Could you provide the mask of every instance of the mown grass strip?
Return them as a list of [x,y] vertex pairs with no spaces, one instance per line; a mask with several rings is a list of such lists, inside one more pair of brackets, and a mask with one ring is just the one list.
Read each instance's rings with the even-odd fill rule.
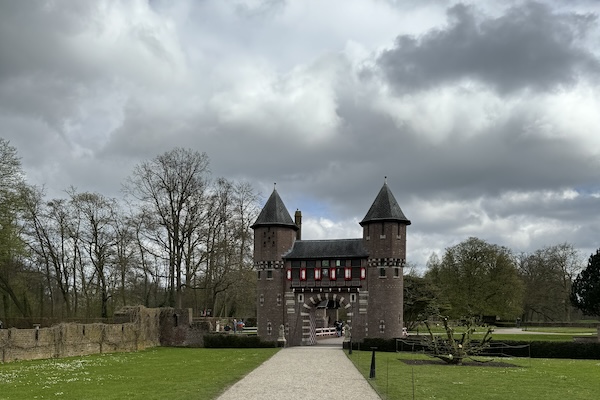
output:
[[149,350],[133,353],[118,353],[61,359],[15,362],[0,365],[0,399],[32,399],[51,398],[74,399],[211,399],[215,398],[226,389],[273,355],[278,349],[198,349],[176,348],[155,348]]
[[[528,359],[520,359],[514,358],[493,360],[511,364],[515,366],[487,366],[483,364],[476,366],[459,366],[447,365],[442,362],[435,364],[411,365],[416,360],[437,360],[420,354],[401,353],[376,353],[376,378],[369,381],[385,400],[406,399],[430,399],[467,400],[508,399],[585,400],[597,397],[600,389],[600,360]],[[371,352],[356,351],[349,356],[365,378],[369,380]]]

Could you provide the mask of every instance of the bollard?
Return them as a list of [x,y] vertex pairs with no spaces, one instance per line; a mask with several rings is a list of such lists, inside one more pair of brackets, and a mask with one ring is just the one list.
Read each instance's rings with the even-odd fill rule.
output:
[[370,369],[370,373],[369,378],[371,379],[375,379],[376,375],[375,352],[375,350],[378,348],[376,347],[371,347],[372,351],[372,356]]
[[[349,355],[351,355],[353,350],[352,349],[352,341],[350,338],[349,343]],[[599,339],[600,341],[600,338]]]

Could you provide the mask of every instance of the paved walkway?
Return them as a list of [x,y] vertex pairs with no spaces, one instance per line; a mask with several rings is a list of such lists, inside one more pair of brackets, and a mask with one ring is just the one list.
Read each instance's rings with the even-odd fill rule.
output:
[[381,400],[377,394],[348,358],[342,349],[341,339],[325,339],[315,346],[305,346],[284,348],[221,395],[217,400],[279,400],[283,399],[324,400],[350,400],[354,399],[367,400]]

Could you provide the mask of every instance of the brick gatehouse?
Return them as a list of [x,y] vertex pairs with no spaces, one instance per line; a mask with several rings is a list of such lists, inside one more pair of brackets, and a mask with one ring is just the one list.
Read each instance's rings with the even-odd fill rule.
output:
[[342,319],[351,327],[353,340],[359,341],[367,337],[392,338],[401,336],[403,325],[403,269],[406,257],[406,227],[412,223],[406,218],[388,186],[385,182],[361,223],[363,230],[362,238],[329,240],[301,240],[301,213],[297,210],[293,220],[275,188],[254,224],[254,263],[257,270],[257,319],[258,335],[264,340],[277,340],[279,333],[279,327],[283,325],[288,345],[313,345],[316,341],[316,328],[332,326],[335,320]]

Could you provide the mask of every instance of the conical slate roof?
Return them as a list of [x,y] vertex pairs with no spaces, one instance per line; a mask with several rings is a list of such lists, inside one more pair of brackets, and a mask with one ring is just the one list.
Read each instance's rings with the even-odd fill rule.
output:
[[294,223],[288,211],[276,190],[274,189],[254,224],[250,227],[254,229],[260,226],[288,226],[298,231],[298,226]]
[[374,222],[395,221],[401,222],[407,225],[412,223],[406,218],[386,182],[384,184],[370,208],[366,215],[360,223],[361,227],[368,223]]

